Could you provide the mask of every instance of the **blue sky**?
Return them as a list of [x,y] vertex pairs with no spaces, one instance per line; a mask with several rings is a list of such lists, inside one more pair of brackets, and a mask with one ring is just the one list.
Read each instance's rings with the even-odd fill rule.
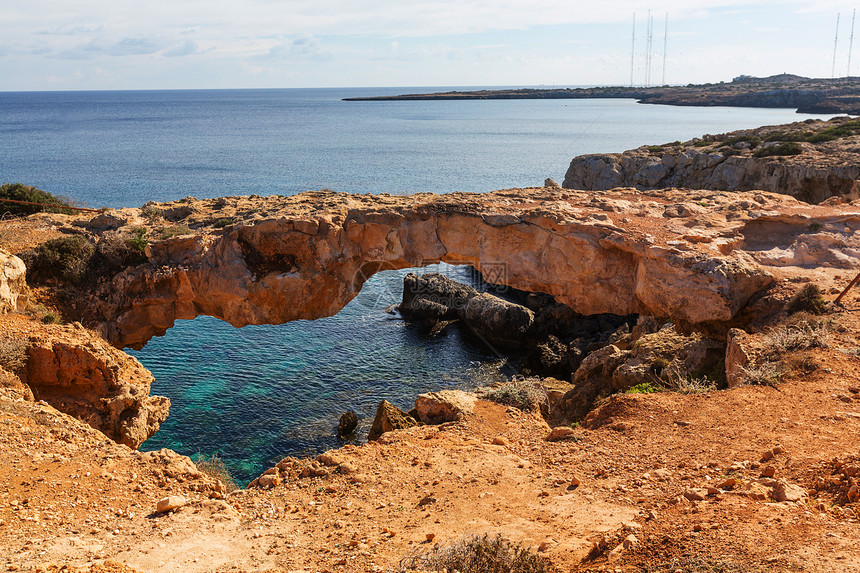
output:
[[[835,75],[846,76],[852,11],[857,4],[839,2],[705,0],[687,5],[666,1],[643,4],[624,0],[612,3],[546,0],[515,1],[511,0],[204,0],[27,0],[0,4],[0,90],[159,89],[281,87],[544,85],[628,84],[630,80],[632,18],[636,12],[637,34],[634,81],[641,85],[645,79],[645,32],[647,9],[654,15],[651,84],[663,80],[663,35],[666,12],[669,19],[665,82],[676,84],[729,80],[738,74],[765,75],[787,72],[816,77],[831,76],[837,12],[841,14]],[[860,75],[860,21],[851,62],[851,75]]]

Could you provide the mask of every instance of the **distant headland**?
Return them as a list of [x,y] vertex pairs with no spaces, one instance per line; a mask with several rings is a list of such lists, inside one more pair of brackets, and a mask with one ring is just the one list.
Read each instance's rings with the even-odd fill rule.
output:
[[763,78],[741,75],[728,82],[681,86],[639,87],[614,86],[585,88],[541,89],[537,88],[461,91],[383,96],[344,98],[344,101],[457,100],[490,99],[570,99],[635,98],[641,103],[687,106],[728,106],[739,107],[796,108],[799,113],[839,113],[860,115],[860,77],[825,79],[810,78],[789,74],[781,74]]

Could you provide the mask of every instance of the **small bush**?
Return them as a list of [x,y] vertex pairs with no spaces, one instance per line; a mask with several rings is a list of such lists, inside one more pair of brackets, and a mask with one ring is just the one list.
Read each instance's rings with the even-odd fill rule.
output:
[[234,224],[234,220],[231,218],[220,218],[213,223],[214,228],[223,228]]
[[26,341],[18,338],[4,338],[0,340],[0,367],[10,372],[16,373],[22,369],[26,362]]
[[498,535],[494,537],[485,535],[481,537],[469,537],[449,545],[436,548],[429,552],[401,560],[400,571],[438,571],[466,573],[545,573],[551,570],[549,562],[542,557],[517,544],[511,542]]
[[127,244],[133,249],[141,253],[144,253],[145,249],[148,245],[149,241],[146,237],[147,229],[143,227],[138,227],[133,230],[131,238],[127,240]]
[[787,352],[815,348],[829,348],[830,336],[830,329],[826,323],[818,321],[801,320],[781,325],[770,330],[765,337],[765,356],[778,356]]
[[647,148],[649,152],[654,153],[662,153],[664,150],[663,146],[659,145],[652,145]]
[[162,217],[162,211],[152,205],[146,205],[141,208],[140,213],[142,217],[146,219],[151,223],[153,223]]
[[800,312],[807,312],[816,315],[825,314],[830,307],[823,297],[821,289],[815,284],[810,283],[806,285],[793,296],[786,307],[789,313],[794,314]]
[[649,382],[645,382],[636,385],[627,390],[626,393],[631,394],[642,394],[655,393],[660,391],[660,388],[654,385]]
[[200,472],[214,479],[218,480],[224,484],[226,492],[231,492],[239,489],[239,485],[232,476],[222,458],[216,455],[207,456],[202,454],[198,454],[195,464]]
[[67,283],[76,284],[82,281],[88,269],[91,258],[95,250],[95,246],[83,236],[73,235],[49,240],[39,246],[35,249],[21,254],[28,269],[28,278],[38,283],[48,280],[59,280]]
[[763,147],[756,151],[753,155],[758,158],[770,156],[788,156],[802,154],[802,148],[799,142],[792,141],[787,141],[774,146]]
[[56,324],[61,322],[58,316],[51,312],[48,312],[42,316],[41,321],[46,324]]
[[7,183],[0,186],[0,199],[7,199],[41,204],[46,206],[37,205],[24,205],[0,201],[0,214],[8,212],[13,215],[27,215],[40,212],[49,212],[71,214],[73,210],[47,206],[48,205],[74,206],[72,201],[67,198],[54,195],[36,188],[18,183]]
[[485,392],[481,396],[481,398],[499,403],[516,407],[524,411],[532,411],[538,408],[547,401],[546,391],[538,384],[525,379],[515,379],[500,385]]
[[741,367],[744,377],[744,383],[754,385],[770,386],[775,387],[781,380],[785,373],[785,369],[781,364],[776,362],[767,361],[760,364],[754,365],[747,367]]
[[161,239],[167,239],[192,233],[191,229],[185,225],[178,225],[164,228],[160,233]]
[[684,394],[697,394],[706,393],[712,391],[717,387],[716,382],[705,376],[695,377],[697,376],[675,376],[670,378],[669,390]]

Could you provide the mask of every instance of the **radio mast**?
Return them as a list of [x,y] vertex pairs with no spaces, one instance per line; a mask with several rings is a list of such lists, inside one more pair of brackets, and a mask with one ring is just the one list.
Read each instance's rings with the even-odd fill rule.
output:
[[668,27],[668,11],[665,16],[664,38],[663,51],[662,76],[662,80],[661,85],[666,85],[666,67],[667,49]]
[[630,86],[632,89],[634,82],[635,56],[635,44],[636,22],[636,14],[634,11],[633,16],[632,41],[631,42],[631,61],[630,82]]
[[646,38],[646,59],[645,63],[646,67],[645,74],[645,87],[650,87],[650,77],[651,67],[652,51],[653,29],[653,18],[651,15],[651,11],[649,8],[648,13],[648,17]]
[[849,44],[848,56],[847,73],[846,77],[850,77],[851,62],[851,58],[853,47],[854,32],[854,28],[856,13],[856,7],[852,13],[852,17],[850,37]]
[[836,30],[834,42],[834,47],[831,78],[835,78],[836,56],[837,52],[838,40],[838,33],[839,27],[840,13],[837,13]]

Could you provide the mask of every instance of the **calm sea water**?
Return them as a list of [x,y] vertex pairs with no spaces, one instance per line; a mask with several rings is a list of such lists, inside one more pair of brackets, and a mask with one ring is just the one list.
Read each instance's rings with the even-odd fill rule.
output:
[[[342,97],[427,90],[412,88],[369,89],[0,93],[0,181],[26,183],[97,206],[139,206],[148,201],[244,194],[290,194],[323,187],[354,193],[481,192],[507,187],[540,185],[547,176],[561,182],[570,159],[577,154],[616,151],[732,130],[806,119],[790,110],[645,106],[630,100],[515,100],[412,102],[341,102]],[[408,409],[417,393],[445,387],[472,386],[510,372],[490,350],[455,327],[436,334],[383,311],[400,298],[404,270],[377,274],[348,306],[334,317],[275,326],[250,326],[239,330],[209,317],[184,321],[134,355],[156,375],[152,392],[172,398],[171,417],[141,449],[169,447],[187,455],[220,454],[240,479],[247,480],[284,455],[312,454],[341,444],[332,432],[342,411],[353,409],[364,419],[363,434],[380,398]],[[468,269],[442,265],[435,268],[467,283],[474,279]]]

